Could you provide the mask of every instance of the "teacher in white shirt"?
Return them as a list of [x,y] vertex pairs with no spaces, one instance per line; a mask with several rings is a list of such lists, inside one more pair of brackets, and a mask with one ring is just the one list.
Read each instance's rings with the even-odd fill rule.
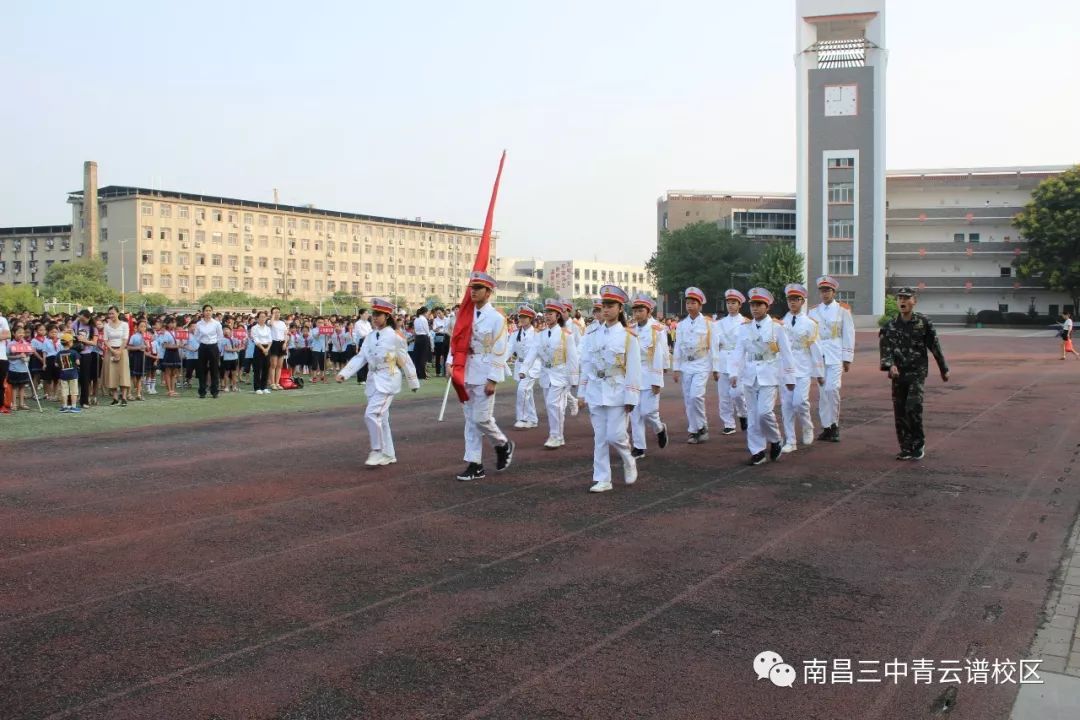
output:
[[205,398],[207,393],[207,376],[209,373],[210,394],[215,400],[219,396],[219,367],[221,360],[219,342],[224,338],[221,323],[212,317],[213,309],[211,305],[207,304],[202,307],[202,317],[195,325],[195,337],[198,341],[198,350],[196,370],[198,377],[198,394],[200,398]]

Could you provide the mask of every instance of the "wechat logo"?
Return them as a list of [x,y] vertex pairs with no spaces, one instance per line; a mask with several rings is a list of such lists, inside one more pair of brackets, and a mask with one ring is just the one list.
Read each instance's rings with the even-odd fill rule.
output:
[[791,665],[784,663],[783,659],[778,653],[771,651],[763,651],[756,656],[753,662],[754,670],[759,680],[768,678],[777,687],[791,687],[796,679],[796,671]]

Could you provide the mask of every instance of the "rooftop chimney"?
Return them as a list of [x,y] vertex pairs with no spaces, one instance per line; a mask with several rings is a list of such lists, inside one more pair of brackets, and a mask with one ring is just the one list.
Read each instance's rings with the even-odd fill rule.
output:
[[83,211],[83,238],[86,252],[85,257],[89,259],[97,259],[99,255],[99,213],[97,193],[97,162],[87,160],[84,164]]

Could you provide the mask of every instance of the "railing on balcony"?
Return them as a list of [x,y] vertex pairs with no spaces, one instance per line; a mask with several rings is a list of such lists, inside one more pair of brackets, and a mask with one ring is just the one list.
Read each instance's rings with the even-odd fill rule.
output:
[[985,290],[989,289],[998,290],[1041,290],[1046,289],[1040,278],[1023,279],[1012,277],[974,277],[959,275],[955,276],[887,276],[888,291],[893,291],[900,287],[910,287],[922,290]]

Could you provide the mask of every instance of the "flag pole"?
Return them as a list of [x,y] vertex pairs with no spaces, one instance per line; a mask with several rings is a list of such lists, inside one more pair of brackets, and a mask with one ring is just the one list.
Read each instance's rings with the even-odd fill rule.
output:
[[441,409],[438,418],[438,422],[443,422],[449,394],[452,384],[452,380],[448,378],[444,392]]

